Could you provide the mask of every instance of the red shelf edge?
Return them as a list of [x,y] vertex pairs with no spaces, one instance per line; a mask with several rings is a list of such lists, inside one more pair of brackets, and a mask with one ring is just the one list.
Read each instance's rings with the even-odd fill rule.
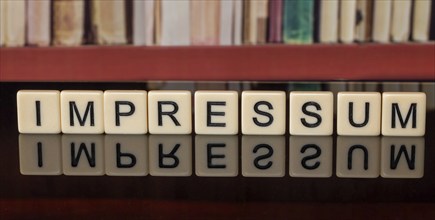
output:
[[315,80],[319,81],[328,80],[394,80],[435,81],[435,43],[426,44],[403,44],[325,45],[287,46],[279,45],[224,47],[213,46],[183,47],[149,47],[115,46],[110,47],[88,46],[68,48],[64,47],[30,48],[0,48],[0,81],[59,81],[74,82],[86,81],[101,82],[161,80],[194,80],[217,81],[241,80],[268,81]]

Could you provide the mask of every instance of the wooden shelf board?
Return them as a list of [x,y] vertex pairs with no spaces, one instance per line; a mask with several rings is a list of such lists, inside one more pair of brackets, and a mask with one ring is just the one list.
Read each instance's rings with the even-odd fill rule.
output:
[[0,81],[103,81],[107,82],[128,81],[163,80],[200,80],[213,81],[242,80],[275,81],[308,80],[422,80],[431,81],[435,80],[435,43],[426,44],[381,44],[325,45],[287,46],[279,45],[224,47],[205,46],[191,47],[166,47],[98,46],[30,48],[0,48]]

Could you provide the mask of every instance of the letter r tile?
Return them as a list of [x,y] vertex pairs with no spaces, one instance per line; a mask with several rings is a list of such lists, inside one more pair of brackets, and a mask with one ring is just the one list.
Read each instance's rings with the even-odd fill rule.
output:
[[171,91],[162,91],[150,91],[148,94],[148,109],[149,131],[152,134],[190,134],[192,131],[192,120],[191,91],[179,91],[175,90]]

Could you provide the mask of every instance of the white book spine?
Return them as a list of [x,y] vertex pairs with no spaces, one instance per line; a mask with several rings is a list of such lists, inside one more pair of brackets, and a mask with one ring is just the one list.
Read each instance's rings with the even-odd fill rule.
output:
[[431,7],[432,1],[430,0],[415,0],[414,3],[413,24],[412,39],[415,41],[425,42],[429,40],[429,34],[431,14]]
[[240,45],[242,44],[242,40],[243,20],[243,1],[241,0],[234,0],[234,21],[233,40],[233,44],[236,45]]
[[224,1],[220,1],[220,9],[221,7],[220,14],[221,12],[220,19],[220,37],[219,42],[220,40],[220,45],[231,45],[232,43],[232,31],[235,29],[233,28],[234,22],[233,24],[234,9],[235,5],[233,1],[228,1],[222,0]]
[[41,0],[37,1],[28,1],[27,4],[27,42],[32,45],[44,46],[48,46],[50,43],[50,19],[51,15],[50,8],[50,0]]
[[155,22],[155,1],[153,0],[148,0],[146,1],[145,2],[145,45],[153,45],[154,43],[154,34],[155,26],[154,28]]
[[162,19],[161,23],[162,27],[161,40],[161,45],[166,46],[186,46],[191,44],[190,39],[190,1],[186,0],[162,0],[161,3]]
[[5,44],[6,30],[6,2],[4,1],[0,1],[0,47],[1,47]]
[[392,1],[390,0],[382,0],[380,1],[378,0],[374,2],[373,31],[372,35],[373,41],[381,43],[385,43],[389,42],[390,32],[391,15],[392,7]]
[[133,5],[133,44],[138,46],[145,45],[153,45],[154,41],[154,22],[155,0],[134,0]]
[[258,2],[256,1],[250,1],[249,8],[249,40],[249,44],[257,44],[258,28],[258,24],[257,20],[258,16]]
[[325,43],[336,43],[338,40],[338,17],[339,1],[337,0],[329,0],[325,1],[321,1],[320,12],[320,42]]
[[368,41],[367,36],[367,28],[369,25],[370,20],[369,16],[369,12],[368,5],[370,0],[357,0],[357,7],[356,5],[357,14],[356,16],[360,18],[356,20],[355,35],[355,40],[359,42],[364,42]]
[[392,21],[391,32],[392,41],[397,42],[404,42],[408,41],[410,34],[411,7],[412,1],[410,0],[394,0],[393,3]]
[[25,15],[26,8],[26,4],[25,0],[15,0],[13,1],[5,1],[3,6],[4,14],[2,18],[6,19],[1,23],[5,25],[4,30],[4,37],[3,41],[5,46],[12,47],[24,46],[25,42],[25,23],[26,13]]
[[140,0],[134,0],[133,5],[133,44],[138,46],[143,45],[145,45],[145,17],[145,7],[146,1]]
[[341,1],[340,16],[340,41],[344,43],[352,43],[354,40],[354,34],[356,18],[356,0],[344,0],[346,1]]

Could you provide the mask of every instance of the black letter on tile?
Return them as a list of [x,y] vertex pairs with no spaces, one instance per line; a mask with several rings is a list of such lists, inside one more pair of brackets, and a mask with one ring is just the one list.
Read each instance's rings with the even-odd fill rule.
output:
[[395,145],[391,145],[390,162],[390,168],[392,169],[396,169],[401,157],[402,153],[405,155],[405,158],[407,162],[408,166],[410,170],[414,170],[415,168],[415,145],[412,145],[411,148],[411,156],[409,156],[408,152],[405,145],[401,145],[397,156],[395,159]]
[[224,127],[227,125],[224,123],[215,123],[211,122],[211,116],[225,116],[225,112],[212,112],[212,110],[211,109],[213,105],[224,106],[226,106],[226,102],[207,102],[207,126],[210,127]]
[[392,106],[392,128],[396,128],[396,113],[397,111],[397,115],[402,128],[404,128],[406,127],[409,120],[411,117],[411,113],[412,115],[412,128],[416,128],[417,124],[416,126],[417,120],[416,122],[417,112],[417,103],[413,103],[411,104],[409,109],[405,120],[403,120],[402,114],[401,114],[398,103],[393,103]]
[[367,170],[368,168],[368,151],[366,147],[362,145],[353,145],[353,146],[349,148],[348,155],[348,170],[351,170],[352,168],[353,152],[355,149],[359,149],[363,151],[364,155],[364,162],[363,167],[364,165],[364,170]]
[[[130,168],[135,166],[136,164],[136,158],[133,154],[129,153],[122,153],[121,150],[121,145],[122,144],[118,143],[116,145],[116,155],[117,167],[120,168]],[[126,164],[123,164],[121,161],[121,157],[126,157],[130,158],[130,163]]]
[[73,167],[77,167],[78,164],[81,156],[81,152],[82,154],[83,150],[90,166],[91,167],[95,167],[96,163],[95,156],[95,143],[91,143],[91,154],[89,154],[88,150],[85,143],[81,143],[79,148],[77,156],[75,156],[75,144],[73,143],[71,143],[71,166]]
[[[126,101],[115,101],[115,108],[116,126],[120,126],[120,116],[132,116],[135,111],[135,106],[132,102]],[[120,105],[128,105],[130,107],[130,111],[126,112],[120,112]]]
[[[158,125],[161,126],[163,125],[162,118],[163,115],[166,115],[170,117],[176,126],[180,126],[180,124],[176,118],[173,115],[178,112],[178,108],[179,108],[177,103],[172,101],[158,101]],[[162,107],[164,105],[172,105],[174,108],[174,110],[169,112],[163,112]]]
[[39,100],[35,102],[36,112],[36,124],[37,126],[41,126],[41,117],[40,106],[40,102]]
[[315,154],[307,156],[302,159],[301,164],[304,168],[309,170],[313,170],[319,167],[321,162],[317,161],[313,164],[315,165],[307,165],[307,161],[310,160],[314,159],[320,156],[321,155],[321,151],[320,147],[314,144],[307,144],[302,147],[300,152],[303,153],[309,148],[312,148],[317,151],[316,152]]
[[[163,151],[163,144],[159,144],[159,167],[162,168],[174,168],[178,166],[179,164],[179,158],[176,156],[175,155],[176,151],[179,149],[180,145],[181,144],[176,144],[172,150],[169,154],[164,154]],[[165,157],[170,158],[172,158],[174,162],[171,164],[164,164],[163,161]]]
[[348,114],[350,124],[355,127],[362,127],[366,126],[369,120],[369,113],[370,103],[368,102],[365,103],[365,118],[363,122],[359,124],[354,122],[353,115],[353,102],[349,102],[349,116]]
[[268,109],[272,110],[273,108],[272,104],[266,101],[260,101],[256,103],[255,103],[254,107],[254,111],[258,114],[264,116],[265,116],[269,119],[268,121],[263,123],[258,121],[257,117],[254,117],[253,120],[256,125],[261,127],[265,127],[270,126],[273,122],[274,119],[272,114],[271,114],[267,112],[261,111],[259,108],[260,105],[265,105],[269,108]]
[[94,126],[94,102],[92,101],[88,102],[84,115],[83,120],[76,105],[75,101],[70,101],[69,103],[70,121],[70,126],[74,126],[74,112],[79,122],[80,126],[84,126],[87,118],[88,116],[89,113],[90,115],[90,126]]
[[307,122],[305,118],[302,118],[301,121],[304,126],[311,128],[317,127],[321,124],[322,120],[321,116],[319,114],[312,112],[308,111],[307,108],[309,106],[314,106],[317,110],[321,110],[321,106],[316,102],[310,101],[311,102],[306,102],[302,107],[302,112],[307,115],[313,117],[317,119],[317,122],[311,124]]
[[43,165],[42,150],[42,143],[40,142],[38,142],[37,145],[38,161],[38,167],[42,167]]
[[268,153],[257,157],[254,160],[254,166],[258,169],[264,170],[270,168],[273,164],[273,162],[272,161],[268,161],[267,164],[263,165],[259,164],[259,161],[265,159],[270,158],[273,154],[273,149],[270,145],[266,144],[258,144],[260,145],[256,145],[253,150],[253,153],[257,153],[259,149],[264,148],[268,150]]
[[226,144],[222,143],[211,143],[207,144],[207,167],[210,168],[226,168],[226,165],[224,164],[214,164],[212,163],[212,159],[217,158],[225,158],[225,155],[221,154],[212,154],[212,148],[222,147],[226,147]]

